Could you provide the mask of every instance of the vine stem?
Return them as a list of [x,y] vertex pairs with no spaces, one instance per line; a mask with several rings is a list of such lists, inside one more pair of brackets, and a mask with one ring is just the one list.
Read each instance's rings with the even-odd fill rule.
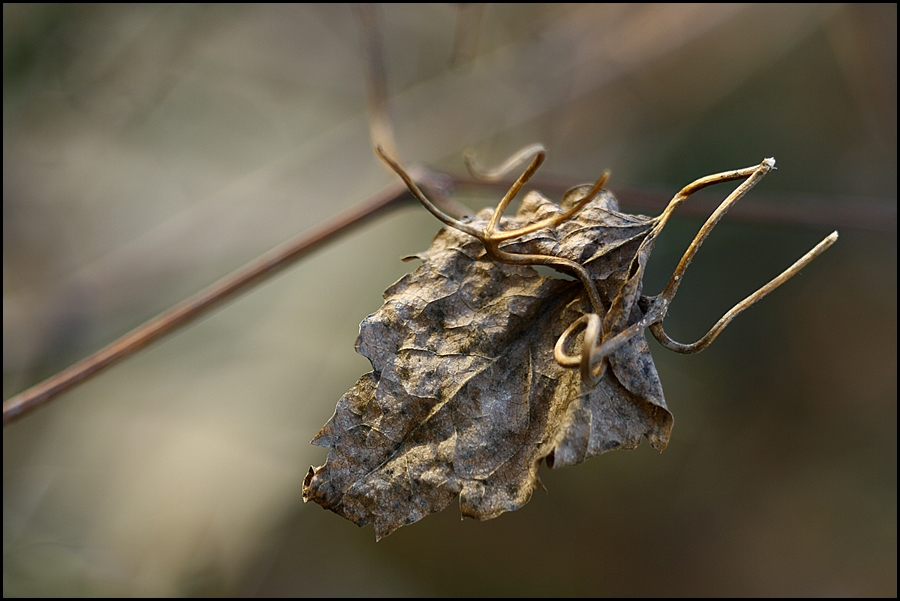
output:
[[[383,189],[347,211],[270,251],[200,292],[128,333],[99,351],[49,378],[14,396],[3,403],[3,427],[131,355],[166,334],[186,325],[199,318],[225,300],[279,272],[315,249],[382,213],[396,208],[413,199],[404,183],[398,182]],[[438,193],[432,197],[440,202],[444,213],[462,215],[466,210],[449,199],[449,189],[509,187],[509,182],[496,183],[478,182],[459,176],[449,176],[416,169],[414,180],[428,182]],[[881,219],[871,216],[856,227],[872,231],[881,231],[876,225],[893,224],[895,232],[896,211]],[[564,191],[571,187],[571,183],[547,179],[531,182],[534,188]],[[661,195],[652,195],[652,205],[664,206],[665,198]]]
[[107,369],[168,333],[187,325],[239,293],[278,273],[317,248],[382,213],[400,206],[412,198],[403,182],[398,182],[383,189],[357,205],[268,252],[189,298],[133,330],[100,350],[49,378],[14,396],[3,403],[3,423],[4,427],[70,389]]

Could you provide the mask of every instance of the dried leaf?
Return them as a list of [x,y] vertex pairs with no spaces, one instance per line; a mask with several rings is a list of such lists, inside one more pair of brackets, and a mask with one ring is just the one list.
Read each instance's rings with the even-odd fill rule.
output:
[[[463,515],[485,520],[525,505],[538,483],[537,469],[543,458],[552,467],[572,465],[609,450],[636,447],[644,435],[660,451],[667,445],[672,422],[644,335],[635,336],[610,356],[611,366],[595,389],[583,392],[578,371],[560,366],[553,357],[554,343],[570,323],[592,310],[581,283],[542,276],[530,266],[501,264],[490,259],[480,241],[453,228],[443,228],[422,258],[424,264],[385,291],[385,305],[362,322],[356,347],[374,366],[338,403],[335,413],[312,443],[331,448],[325,466],[310,470],[304,489],[304,499],[314,501],[362,526],[373,521],[378,538],[447,506],[458,494]],[[628,312],[627,326],[639,320],[640,281],[630,287],[629,265],[655,223],[654,219],[618,213],[614,198],[605,192],[574,218],[505,245],[503,249],[565,257],[583,264],[596,280],[603,299],[610,305],[627,287],[631,298],[618,301]],[[526,197],[516,218],[501,220],[502,229],[518,228],[564,210],[534,191]],[[483,227],[492,214],[485,209],[470,224]]]
[[[693,255],[729,208],[775,166],[772,158],[757,166],[708,176],[685,187],[656,218],[619,213],[614,196],[601,190],[608,173],[591,185],[571,189],[559,205],[532,191],[525,197],[515,218],[501,218],[488,208],[463,222],[449,217],[428,200],[402,168],[379,148],[378,153],[404,180],[423,205],[448,226],[439,232],[428,251],[417,256],[424,264],[385,291],[385,304],[362,322],[356,347],[374,366],[338,403],[334,414],[312,442],[330,449],[325,465],[308,472],[302,496],[360,525],[374,523],[377,539],[446,507],[458,495],[462,515],[486,520],[523,506],[540,483],[536,470],[544,459],[550,468],[573,465],[610,450],[635,448],[644,436],[660,452],[667,445],[673,423],[644,334],[647,328],[664,347],[687,354],[705,349],[734,317],[783,283],[838,239],[834,232],[782,274],[730,310],[702,339],[690,345],[668,338],[661,324]],[[664,291],[655,296],[642,296],[642,279],[654,242],[674,210],[695,191],[714,183],[745,179],[714,212],[691,243]],[[502,168],[485,172],[466,159],[472,173],[491,180],[525,158],[535,157],[497,207],[501,213],[545,158],[543,148],[535,144],[514,155]],[[575,273],[579,280],[571,281],[542,276],[532,266],[536,263]]]

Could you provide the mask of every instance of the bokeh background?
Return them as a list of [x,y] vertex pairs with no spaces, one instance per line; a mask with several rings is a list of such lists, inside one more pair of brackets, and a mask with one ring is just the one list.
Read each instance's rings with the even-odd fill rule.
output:
[[[546,488],[522,509],[489,522],[461,521],[455,506],[375,543],[374,534],[300,499],[302,479],[311,464],[321,465],[326,451],[308,444],[342,395],[370,365],[352,350],[360,320],[380,306],[381,292],[413,266],[398,258],[426,248],[438,225],[423,209],[407,205],[315,253],[281,276],[3,430],[3,595],[796,595],[897,596],[897,383],[896,378],[897,6],[893,5],[646,5],[642,6],[486,5],[480,19],[449,5],[383,6],[379,19],[396,141],[405,160],[459,173],[464,147],[491,163],[536,140],[550,151],[542,173],[581,184],[607,168],[627,210],[629,189],[670,195],[697,177],[777,157],[779,168],[749,194],[801,209],[799,218],[755,222],[726,218],[694,261],[665,324],[676,340],[695,340],[724,312],[837,228],[841,240],[796,278],[735,321],[708,351],[692,356],[674,355],[651,342],[676,426],[668,449],[659,455],[647,445],[541,475]],[[358,22],[349,6],[157,6],[3,5],[3,381],[4,399],[65,367],[277,244],[366,198],[395,179],[371,153]],[[686,214],[672,221],[656,247],[645,289],[659,291],[702,219]],[[855,219],[823,227],[802,217],[835,206]],[[459,198],[472,206],[496,203],[496,197]],[[461,27],[464,52],[452,50]]]

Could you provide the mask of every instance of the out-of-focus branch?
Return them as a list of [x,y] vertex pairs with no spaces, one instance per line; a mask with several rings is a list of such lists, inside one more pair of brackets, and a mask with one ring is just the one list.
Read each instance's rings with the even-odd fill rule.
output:
[[368,115],[370,134],[373,147],[381,146],[392,156],[399,156],[388,100],[389,96],[380,21],[379,6],[371,3],[358,3],[353,5],[353,11],[359,26]]
[[[754,193],[753,201],[735,206],[729,212],[729,220],[774,225],[834,228],[839,226],[843,230],[856,230],[895,235],[897,231],[897,199],[886,199],[855,197],[834,197],[804,194]],[[611,188],[626,212],[643,212],[647,214],[658,214],[672,198],[668,193],[645,188],[618,187],[612,184]],[[721,196],[714,193],[700,192],[691,197],[691,201],[678,209],[680,214],[706,218],[721,203]],[[537,176],[529,182],[529,188],[538,190],[549,197],[559,199],[575,184],[571,179]],[[462,175],[452,180],[457,191],[491,189],[503,194],[513,182],[511,178],[493,182],[486,182]]]
[[469,66],[472,62],[476,55],[481,26],[483,19],[485,3],[460,3],[457,7],[457,21],[455,30],[450,62],[451,69],[457,70]]
[[3,420],[4,426],[147,346],[164,335],[189,324],[229,299],[274,275],[326,243],[381,214],[399,206],[410,197],[406,186],[400,181],[380,191],[361,203],[326,222],[272,250],[190,298],[150,320],[94,354],[4,402],[3,407]]
[[[4,426],[138,351],[164,335],[189,324],[229,299],[276,274],[314,250],[411,198],[405,184],[398,182],[377,193],[353,208],[269,252],[204,290],[137,328],[89,357],[4,402],[3,409]],[[862,199],[817,199],[803,203],[794,199],[784,202],[762,196],[743,206],[734,206],[729,217],[743,221],[810,226],[824,226],[884,233],[896,233],[896,203]],[[451,189],[507,190],[510,182],[479,182],[467,176],[454,177],[415,169],[414,179],[431,190],[432,197],[441,202],[443,207],[452,206],[447,200]],[[658,213],[670,199],[663,193],[624,189],[616,191],[628,209]],[[719,199],[698,194],[678,210],[683,214],[708,215]],[[536,179],[529,183],[549,196],[559,198],[575,183],[558,179]]]
[[[401,154],[397,145],[393,121],[390,111],[388,82],[384,52],[384,44],[381,32],[380,8],[377,4],[365,3],[353,4],[353,11],[359,26],[364,77],[366,84],[366,96],[370,138],[373,148],[379,148],[397,160],[401,160]],[[445,212],[458,216],[469,215],[468,209],[455,201],[447,195],[438,195],[435,201]]]

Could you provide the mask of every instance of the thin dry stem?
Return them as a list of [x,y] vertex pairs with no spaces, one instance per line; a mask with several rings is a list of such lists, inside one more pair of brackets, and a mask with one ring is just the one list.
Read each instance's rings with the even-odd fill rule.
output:
[[714,184],[746,177],[747,179],[726,198],[706,221],[685,252],[664,291],[655,297],[645,297],[646,309],[643,318],[625,329],[614,334],[596,347],[591,347],[591,361],[608,356],[626,341],[647,328],[665,348],[682,353],[696,353],[707,347],[735,317],[789,279],[837,240],[837,232],[832,233],[783,273],[736,305],[730,310],[696,343],[684,344],[673,340],[665,333],[662,324],[687,268],[702,244],[727,211],[769,172],[774,169],[775,161],[770,158],[763,160],[759,166],[716,174],[699,179],[682,189],[672,200],[660,216],[652,232],[642,244],[642,248],[653,241],[661,231],[674,209],[681,205],[690,195],[703,188]]
[[[745,179],[716,209],[703,225],[686,250],[665,289],[657,296],[640,298],[646,310],[642,319],[624,328],[618,323],[603,324],[605,311],[595,284],[586,269],[581,264],[554,256],[511,253],[499,248],[500,243],[545,228],[552,227],[574,216],[598,195],[610,175],[607,171],[603,173],[588,193],[570,209],[558,215],[509,231],[496,231],[504,211],[545,160],[546,152],[542,145],[532,145],[521,150],[495,169],[480,168],[469,151],[464,156],[467,169],[477,180],[497,181],[523,161],[532,157],[530,165],[515,181],[504,195],[482,232],[441,212],[421,191],[401,166],[379,147],[375,150],[401,177],[419,201],[443,223],[473,236],[482,242],[488,255],[500,262],[513,264],[546,265],[562,271],[574,272],[584,285],[595,312],[583,316],[568,326],[558,339],[554,349],[554,358],[563,367],[579,367],[583,385],[591,389],[601,380],[607,367],[609,355],[648,327],[663,346],[682,353],[698,352],[710,344],[737,315],[789,279],[837,240],[837,231],[829,236],[787,270],[728,311],[703,338],[692,344],[678,343],[665,334],[662,323],[687,269],[700,247],[729,209],[775,167],[775,160],[769,157],[756,166],[715,174],[701,178],[684,187],[668,204],[640,246],[630,267],[630,272],[639,276],[643,268],[641,264],[674,211],[694,193],[711,185],[741,179]],[[584,333],[580,354],[571,356],[565,351],[570,339],[584,327]],[[628,319],[628,314],[624,314],[616,320]],[[608,333],[604,340],[604,327]]]
[[764,160],[759,166],[714,175],[698,180],[681,191],[672,202],[660,218],[659,231],[663,227],[674,209],[695,192],[703,187],[745,177],[748,178],[727,197],[707,220],[684,253],[669,282],[660,296],[670,301],[675,295],[685,272],[693,258],[716,224],[723,218],[727,211],[751,189],[768,173],[775,167],[775,161],[772,157]]
[[[521,189],[531,178],[544,161],[546,156],[544,149],[540,147],[527,169],[520,175],[501,200],[493,214],[485,230],[485,238],[492,239],[495,230],[503,213],[511,202],[518,194]],[[507,160],[507,165],[511,162]]]
[[[607,170],[602,173],[589,192],[573,206],[563,213],[534,223],[515,230],[502,232],[496,232],[492,226],[494,222],[494,217],[489,225],[490,231],[486,231],[492,241],[499,242],[519,237],[545,228],[552,227],[567,220],[577,214],[590,202],[595,199],[609,178],[610,172]],[[501,207],[494,214],[495,216],[501,213]],[[503,205],[504,210],[507,205]]]
[[219,305],[224,301],[278,273],[305,255],[384,211],[398,207],[409,196],[407,188],[395,183],[356,206],[321,225],[276,248],[202,291],[135,329],[104,348],[57,374],[5,401],[3,405],[3,422],[5,426],[82,382],[87,380],[152,343],[164,335],[189,324]]
[[451,53],[450,65],[452,69],[456,70],[469,65],[475,59],[481,25],[485,7],[485,3],[459,3],[457,7],[457,21]]
[[[402,166],[385,152],[383,148],[376,146],[375,151],[405,182],[414,196],[434,215],[443,223],[478,239],[484,246],[488,255],[500,262],[511,264],[534,264],[545,265],[563,272],[575,274],[584,284],[594,311],[602,316],[604,312],[602,300],[587,270],[577,262],[554,256],[511,253],[499,249],[499,243],[548,227],[552,227],[570,218],[595,198],[608,178],[609,172],[604,172],[587,195],[568,211],[522,228],[497,233],[496,228],[505,209],[541,165],[546,154],[542,146],[534,144],[517,153],[502,166],[490,173],[504,172],[530,155],[534,157],[530,165],[516,180],[501,200],[488,223],[482,231],[445,214],[422,192]],[[469,159],[470,170],[474,163]]]
[[[557,270],[576,274],[585,286],[594,311],[573,322],[560,337],[554,349],[556,360],[565,367],[579,367],[584,384],[592,387],[605,373],[608,355],[626,341],[647,327],[665,347],[684,353],[698,352],[710,344],[734,317],[784,283],[836,241],[838,234],[834,232],[788,269],[727,312],[705,336],[693,344],[678,343],[664,333],[662,321],[687,267],[699,247],[727,210],[773,167],[774,161],[768,159],[759,166],[712,175],[693,182],[673,198],[658,219],[657,234],[675,209],[697,190],[713,184],[748,177],[719,207],[707,221],[687,250],[665,290],[658,297],[645,297],[647,309],[642,320],[603,340],[601,325],[605,309],[590,275],[581,264],[558,257],[509,253],[499,248],[499,242],[559,224],[575,215],[600,192],[608,177],[608,172],[604,172],[587,195],[564,213],[512,231],[481,231],[447,215],[423,193],[410,175],[379,146],[375,151],[403,180],[405,187],[391,186],[371,197],[355,208],[271,251],[201,292],[146,323],[89,357],[4,402],[3,409],[4,426],[122,360],[166,334],[194,321],[224,301],[276,274],[312,250],[385,210],[399,206],[409,192],[439,220],[480,240],[494,259],[505,263],[546,265]],[[485,179],[498,178],[529,157],[534,157],[532,164],[517,180],[514,193],[507,193],[501,203],[505,209],[543,160],[543,146],[534,145],[522,150],[498,168],[490,171],[480,170],[470,158],[469,169]],[[585,335],[579,355],[566,355],[566,344],[584,326]],[[492,221],[499,225],[499,206]],[[453,178],[453,184],[466,184],[462,178]]]
[[480,181],[491,182],[497,182],[524,161],[534,157],[540,156],[540,162],[543,162],[546,155],[545,148],[540,144],[534,144],[525,147],[515,153],[499,166],[493,169],[487,169],[482,167],[477,163],[472,150],[466,150],[463,154],[463,159],[467,170],[473,178]]
[[353,11],[358,23],[362,49],[363,73],[366,86],[366,98],[370,136],[373,145],[387,148],[391,156],[400,156],[394,132],[393,120],[390,113],[389,96],[380,20],[380,5],[365,3],[354,3]]
[[480,239],[480,232],[465,223],[454,218],[446,214],[433,203],[422,191],[415,182],[413,178],[380,146],[375,145],[376,154],[396,172],[404,182],[407,188],[420,203],[439,220],[447,225]]
[[838,232],[834,231],[782,273],[729,310],[700,340],[691,344],[684,344],[673,340],[663,331],[661,319],[650,326],[651,332],[664,347],[680,353],[689,354],[698,352],[706,348],[735,317],[776,289],[799,272],[803,268],[833,244],[838,238]]

